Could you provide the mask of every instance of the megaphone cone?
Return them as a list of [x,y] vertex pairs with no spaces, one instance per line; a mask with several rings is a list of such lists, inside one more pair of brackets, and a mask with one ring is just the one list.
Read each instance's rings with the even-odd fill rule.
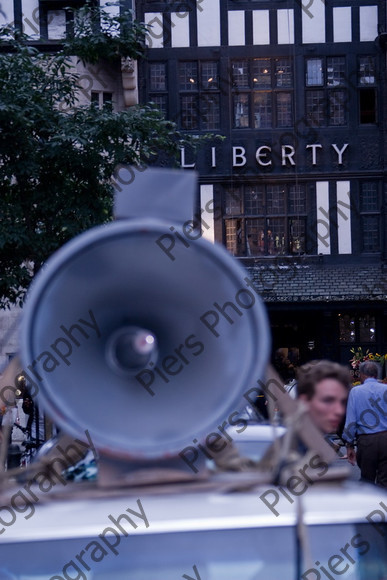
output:
[[199,439],[209,433],[233,411],[239,409],[243,393],[264,374],[270,346],[269,333],[265,310],[246,273],[223,248],[200,239],[175,246],[173,260],[162,251],[157,241],[170,230],[169,225],[157,220],[126,220],[93,229],[77,237],[52,256],[33,283],[26,303],[22,331],[22,354],[27,377],[36,383],[42,403],[57,424],[71,434],[81,438],[87,428],[95,445],[101,450],[137,458],[163,457],[176,454],[195,438]]

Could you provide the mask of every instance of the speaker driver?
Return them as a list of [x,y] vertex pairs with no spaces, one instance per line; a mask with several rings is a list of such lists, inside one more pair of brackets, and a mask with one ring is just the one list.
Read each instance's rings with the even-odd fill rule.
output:
[[157,344],[156,337],[148,330],[130,326],[117,329],[108,340],[106,346],[106,360],[113,370],[120,374],[131,375],[149,365],[155,364],[157,359]]

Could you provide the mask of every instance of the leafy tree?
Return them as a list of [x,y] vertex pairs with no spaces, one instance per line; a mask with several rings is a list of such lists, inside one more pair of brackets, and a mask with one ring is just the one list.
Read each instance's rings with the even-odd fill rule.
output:
[[73,19],[72,33],[68,35],[63,47],[63,53],[80,57],[82,61],[94,64],[102,59],[113,62],[125,57],[136,58],[143,56],[144,52],[146,35],[150,33],[150,27],[135,20],[131,10],[121,8],[117,15],[112,15],[102,8],[86,2],[81,8],[69,9]]
[[[161,113],[150,106],[138,106],[116,113],[109,104],[100,109],[93,105],[77,107],[77,78],[65,53],[47,54],[27,45],[24,40],[10,40],[9,30],[0,34],[0,290],[0,307],[21,303],[31,279],[48,257],[65,242],[86,229],[110,220],[113,194],[112,175],[117,164],[147,164],[155,162],[160,151],[168,156],[168,163],[177,158],[179,148],[191,141],[178,132],[175,124],[165,119]],[[135,38],[134,55],[138,56],[138,44]]]

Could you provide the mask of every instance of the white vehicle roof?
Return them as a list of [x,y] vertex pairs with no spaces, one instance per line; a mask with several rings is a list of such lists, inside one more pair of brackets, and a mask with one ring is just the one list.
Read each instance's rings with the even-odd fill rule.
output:
[[[380,501],[387,502],[387,491],[377,487],[350,482],[346,482],[340,485],[332,483],[314,483],[298,498],[287,494],[294,499],[293,504],[281,493],[280,489],[270,485],[261,486],[249,492],[227,493],[206,492],[142,495],[141,490],[133,494],[123,494],[118,497],[51,501],[35,505],[36,512],[30,519],[24,519],[22,512],[18,514],[17,521],[2,534],[1,543],[27,542],[58,539],[96,537],[109,523],[108,515],[116,517],[128,508],[139,511],[136,499],[140,500],[149,523],[149,527],[140,525],[129,533],[142,534],[160,534],[164,533],[243,528],[294,526],[297,520],[298,505],[297,498],[301,501],[304,521],[306,525],[353,523],[367,523],[366,518],[373,510],[380,509]],[[266,492],[271,502],[278,498],[275,508],[279,513],[277,517],[261,498]]]

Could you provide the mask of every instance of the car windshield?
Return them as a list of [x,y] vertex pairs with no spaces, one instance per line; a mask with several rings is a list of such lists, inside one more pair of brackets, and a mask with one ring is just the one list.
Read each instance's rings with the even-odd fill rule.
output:
[[[287,527],[186,532],[162,534],[131,535],[121,538],[120,543],[110,549],[99,538],[67,539],[52,541],[11,544],[3,543],[0,548],[0,580],[177,580],[183,577],[194,580],[292,580],[297,577],[297,556],[295,528]],[[347,580],[383,580],[387,578],[387,527],[377,529],[370,525],[347,525],[308,526],[310,564],[304,564],[299,577],[303,580],[314,580],[339,576]],[[112,538],[112,544],[118,539]]]

